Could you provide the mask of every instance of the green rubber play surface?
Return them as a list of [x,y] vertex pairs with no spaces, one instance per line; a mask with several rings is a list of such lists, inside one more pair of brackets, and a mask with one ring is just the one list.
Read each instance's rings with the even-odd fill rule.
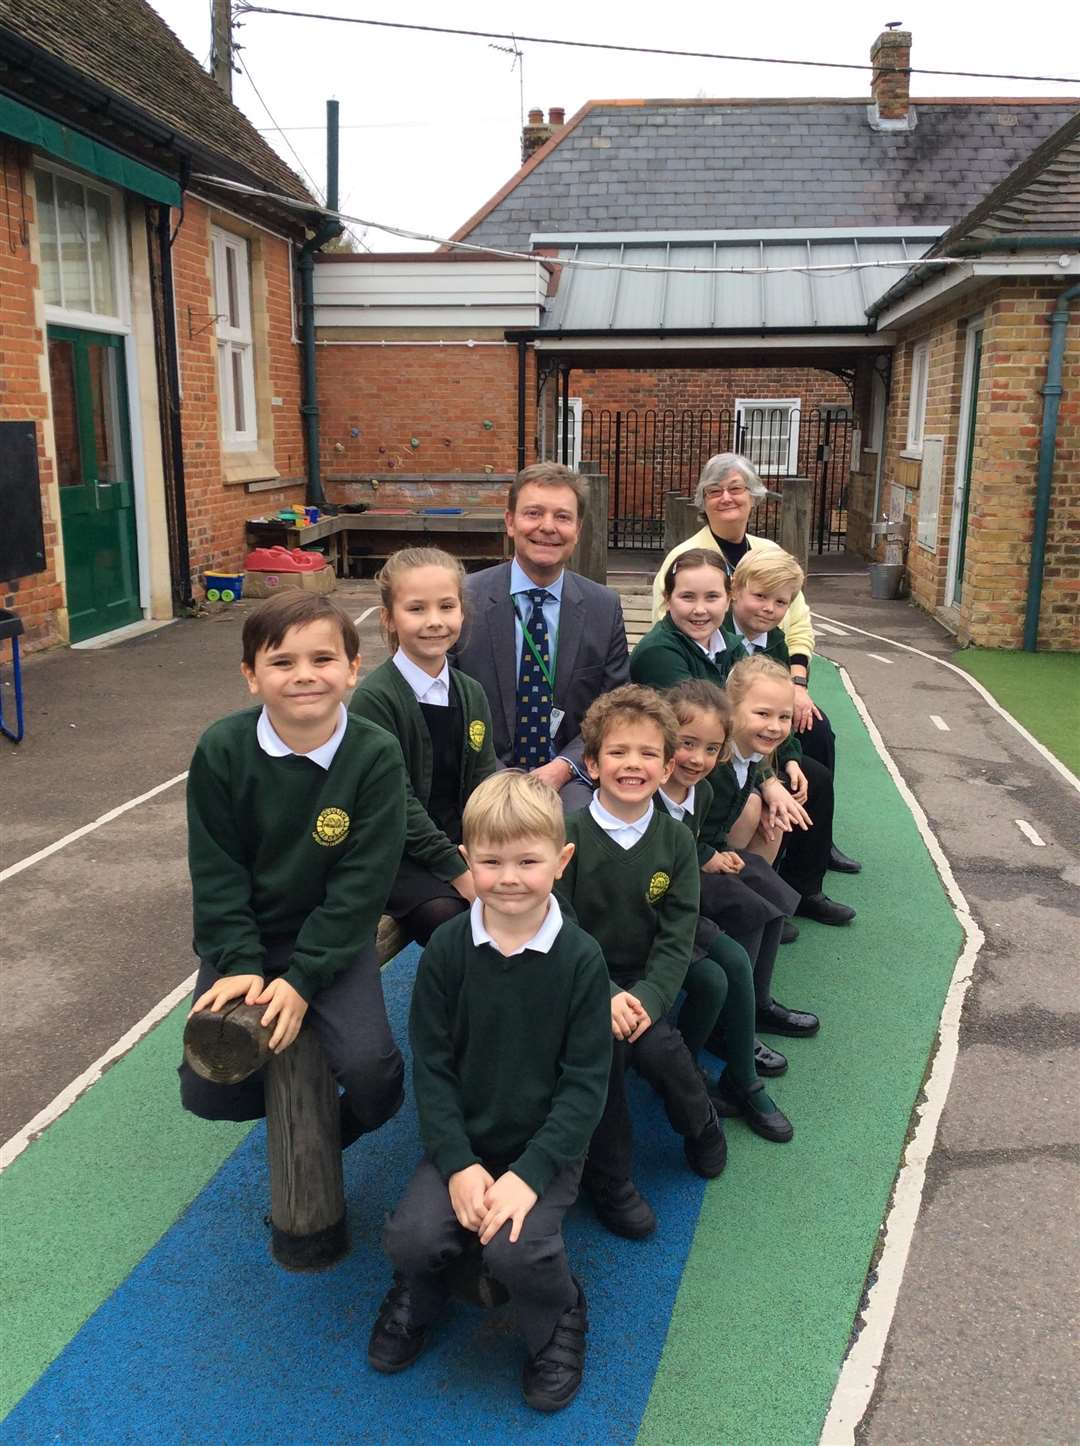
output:
[[1080,773],[1080,653],[1036,653],[970,648],[954,653],[952,661],[982,683],[1005,708],[1074,773]]

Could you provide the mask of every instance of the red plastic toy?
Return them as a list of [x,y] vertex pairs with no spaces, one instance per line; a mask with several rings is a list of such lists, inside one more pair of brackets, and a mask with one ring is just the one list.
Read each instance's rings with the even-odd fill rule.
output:
[[326,560],[322,553],[303,551],[299,548],[289,549],[280,544],[272,547],[257,548],[248,554],[245,560],[245,570],[284,573],[316,572],[326,566]]

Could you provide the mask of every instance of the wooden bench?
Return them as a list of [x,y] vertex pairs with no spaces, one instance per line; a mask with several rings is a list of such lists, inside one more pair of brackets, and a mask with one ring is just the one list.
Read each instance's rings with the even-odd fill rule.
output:
[[[271,1031],[260,1024],[264,1006],[248,1006],[239,1001],[220,1012],[201,1012],[188,1020],[184,1034],[184,1056],[194,1072],[218,1084],[238,1083],[259,1069],[265,1070],[268,1157],[271,1192],[272,1253],[278,1262],[289,1269],[308,1270],[328,1267],[347,1253],[348,1245],[341,1156],[338,1088],[315,1033],[302,1028],[294,1044],[280,1054],[270,1054],[268,1043]],[[394,919],[383,915],[377,931],[376,954],[381,968],[408,943]]]

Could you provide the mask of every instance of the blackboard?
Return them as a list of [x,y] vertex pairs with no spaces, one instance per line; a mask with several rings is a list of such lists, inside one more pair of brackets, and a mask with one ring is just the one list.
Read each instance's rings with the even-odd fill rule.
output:
[[0,422],[0,579],[10,580],[43,571],[46,566],[35,424],[31,421]]

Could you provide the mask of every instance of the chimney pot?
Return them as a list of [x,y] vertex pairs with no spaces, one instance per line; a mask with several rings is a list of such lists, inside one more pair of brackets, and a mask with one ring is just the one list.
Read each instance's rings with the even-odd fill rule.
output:
[[[563,111],[558,109],[552,110],[550,123],[545,123],[543,110],[536,108],[528,111],[528,122],[522,132],[522,164],[526,163],[535,152],[549,140],[562,123]],[[556,115],[560,117],[559,121],[554,120]]]
[[561,127],[565,122],[565,109],[562,107],[554,107],[549,109],[549,124],[553,127]]
[[878,36],[871,49],[870,58],[873,69],[871,86],[872,98],[881,121],[906,122],[909,114],[910,52],[912,40],[911,32],[899,30],[885,30]]
[[543,125],[544,121],[544,115],[542,109],[531,109],[528,113],[528,125],[535,126]]

